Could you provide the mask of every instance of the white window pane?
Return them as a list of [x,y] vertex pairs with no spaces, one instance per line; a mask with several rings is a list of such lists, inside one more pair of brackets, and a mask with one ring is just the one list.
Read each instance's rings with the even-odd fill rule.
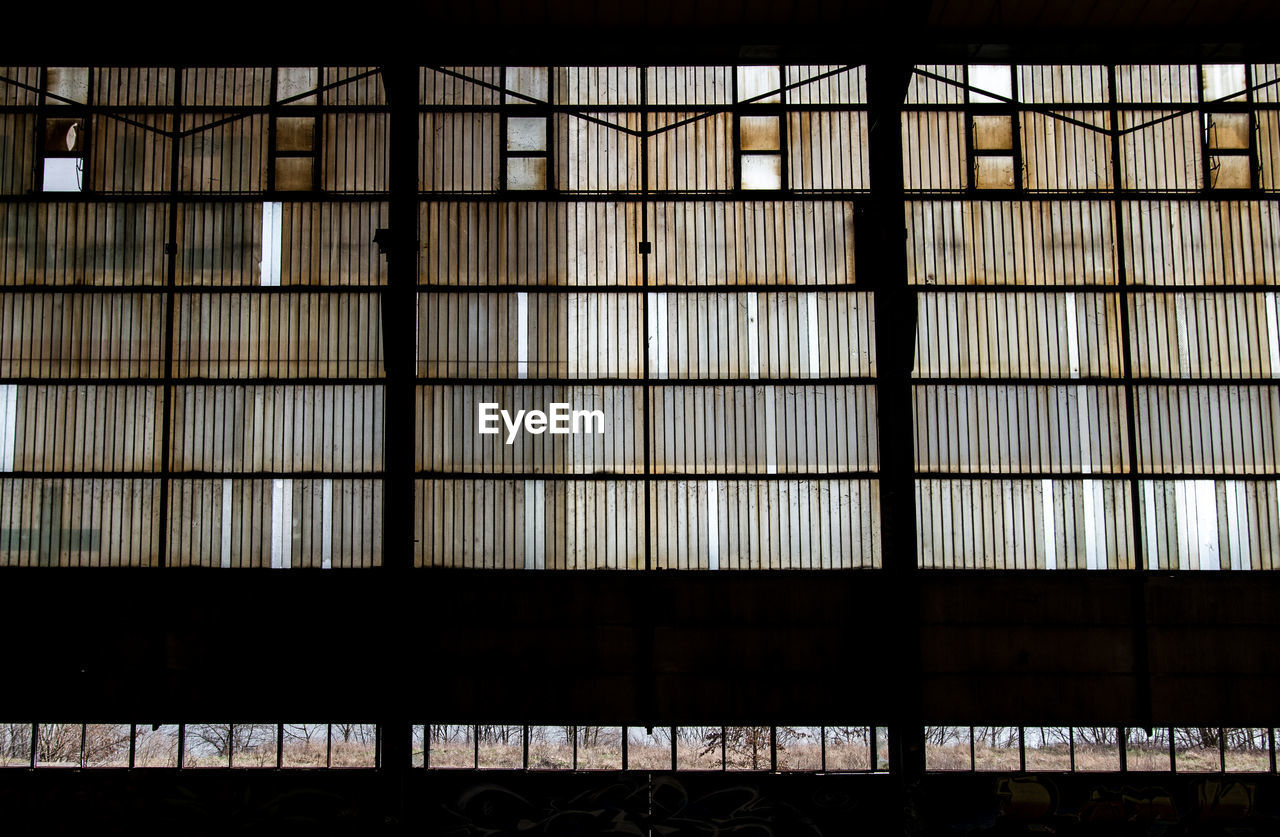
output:
[[741,160],[742,188],[756,190],[776,190],[781,188],[781,171],[779,155],[744,155]]
[[82,179],[83,158],[47,158],[44,167],[43,192],[82,192]]
[[[970,65],[968,69],[970,87],[1008,99],[1012,99],[1012,75],[1008,66],[1004,65]],[[1004,100],[970,90],[970,102],[999,102]]]
[[[780,69],[776,66],[746,66],[737,68],[737,97],[738,101],[752,100],[759,103],[776,103],[781,100],[777,92],[780,87]],[[757,96],[763,97],[756,100]],[[774,94],[765,96],[762,94]]]
[[1242,92],[1246,89],[1245,68],[1243,64],[1202,65],[1202,83],[1203,97],[1205,101],[1212,101],[1222,99],[1229,96],[1234,100],[1244,101],[1245,97]]

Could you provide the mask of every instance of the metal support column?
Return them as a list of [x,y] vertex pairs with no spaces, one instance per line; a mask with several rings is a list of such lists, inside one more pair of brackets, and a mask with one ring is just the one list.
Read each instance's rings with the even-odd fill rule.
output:
[[919,602],[917,575],[912,392],[911,385],[916,329],[916,294],[908,285],[906,250],[906,213],[900,119],[912,66],[888,56],[867,64],[868,138],[871,198],[859,213],[855,244],[859,284],[874,290],[882,556],[884,572],[893,580],[896,618],[887,639],[895,645],[894,659],[899,661],[898,670],[881,674],[894,684],[896,713],[889,720],[890,770],[898,777],[904,811],[911,788],[919,781],[924,769],[923,730],[920,717],[921,705]]

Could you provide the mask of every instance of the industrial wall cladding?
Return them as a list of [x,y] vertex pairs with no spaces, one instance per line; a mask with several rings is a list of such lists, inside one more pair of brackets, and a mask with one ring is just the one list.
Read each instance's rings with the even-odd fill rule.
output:
[[[389,269],[374,237],[390,223],[392,119],[379,68],[0,67],[0,564],[40,566],[368,567],[380,564],[387,458],[413,459],[416,565],[524,569],[869,569],[881,565],[879,392],[899,374],[914,393],[915,497],[920,566],[982,569],[1272,569],[1280,560],[1280,314],[1280,64],[1156,66],[917,66],[902,107],[903,184],[871,183],[865,73],[861,66],[422,67],[419,79],[417,331],[388,341],[384,298]],[[877,323],[878,278],[858,269],[858,206],[888,186],[905,188],[905,254],[916,313]],[[387,345],[413,350],[414,436],[387,439]],[[915,336],[912,372],[877,362],[876,329]]]

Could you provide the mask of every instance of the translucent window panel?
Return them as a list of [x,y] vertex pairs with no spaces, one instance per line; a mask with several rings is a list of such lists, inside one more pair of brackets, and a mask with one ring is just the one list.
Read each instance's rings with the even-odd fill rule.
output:
[[868,771],[873,769],[871,758],[871,736],[873,728],[848,726],[824,726],[826,761],[825,768],[827,772],[839,772]]
[[80,157],[51,157],[44,160],[43,170],[42,191],[47,193],[78,192],[84,191],[84,159]]
[[1210,773],[1221,772],[1222,766],[1220,739],[1222,732],[1221,728],[1194,728],[1186,727],[1172,729],[1174,748],[1175,769],[1180,773]]
[[183,104],[187,106],[211,106],[215,107],[260,106],[270,104],[271,69],[267,68],[252,68],[224,67],[220,68],[186,68],[183,73]]
[[741,168],[741,188],[748,190],[776,190],[781,188],[781,159],[779,155],[771,154],[753,154],[742,156],[740,164]]
[[650,731],[643,727],[625,727],[624,731],[627,736],[627,750],[625,770],[656,770],[661,771],[670,770],[672,766],[672,727],[652,727]]
[[921,293],[918,298],[917,341],[915,372],[918,377],[946,376],[1001,377],[1077,377],[1119,376],[1121,372],[1120,321],[1117,298],[1114,294],[1088,293]]
[[1120,755],[1117,729],[1113,727],[1079,727],[1072,730],[1074,745],[1074,769],[1079,772],[1120,772]]
[[79,67],[48,67],[45,88],[50,104],[59,105],[76,103],[83,104],[89,103],[88,96],[90,73],[89,68]]
[[528,770],[571,770],[575,768],[573,726],[531,726],[527,728],[529,738],[528,751]]
[[788,187],[795,190],[810,191],[861,191],[869,189],[869,161],[867,151],[867,120],[865,114],[857,112],[788,113],[787,120],[788,139],[787,160]]
[[1115,222],[1110,204],[1102,201],[914,201],[908,203],[907,247],[909,280],[912,285],[961,285],[1014,284],[1027,286],[1113,284],[1117,282],[1115,255]]
[[275,161],[275,189],[279,192],[311,192],[315,187],[315,160],[310,157],[279,157]]
[[326,191],[340,193],[386,192],[389,188],[389,116],[385,114],[324,114],[324,139],[320,156],[320,184]]
[[[724,745],[724,727],[676,727],[676,770],[722,770],[722,749]],[[764,727],[763,751],[767,769],[769,754],[769,744],[768,727]],[[741,728],[734,728],[735,732]]]
[[[636,387],[607,386],[419,386],[418,435],[415,460],[419,469],[436,472],[464,473],[592,474],[604,471],[615,474],[637,473],[643,468],[643,420],[642,392]],[[544,415],[541,420],[531,415],[534,410]],[[482,409],[488,414],[482,427]],[[484,426],[493,432],[480,433]],[[482,408],[482,403],[499,406]]]
[[779,103],[781,99],[779,93],[782,83],[779,66],[738,66],[736,70],[736,89],[738,102],[767,103]]
[[1150,735],[1140,728],[1126,728],[1125,754],[1127,772],[1170,772],[1171,764],[1168,728],[1152,728]]
[[879,467],[875,387],[858,385],[805,385],[797,386],[652,387],[652,473],[741,474],[830,473],[873,470]]
[[622,739],[623,731],[621,727],[579,726],[575,728],[577,739],[577,770],[622,770]]
[[412,728],[411,743],[411,767],[416,769],[425,767],[426,755],[426,726],[414,724]]
[[262,192],[266,185],[267,143],[266,117],[261,115],[244,116],[229,122],[222,122],[227,117],[222,113],[194,113],[183,115],[182,130],[191,132],[181,144],[179,186],[184,191],[220,193]]
[[326,85],[336,85],[323,91],[325,104],[343,106],[373,106],[386,104],[386,96],[383,88],[380,67],[321,67],[321,81]]
[[823,769],[822,758],[822,727],[778,726],[775,730],[775,744],[777,767],[779,771],[818,771]]
[[206,768],[229,767],[234,730],[232,724],[200,724],[185,724],[185,745],[182,757],[182,766],[186,768]]
[[1096,65],[1031,65],[1014,68],[1018,84],[1018,98],[1024,102],[1042,104],[1105,103],[1109,101],[1107,67]]
[[515,569],[640,569],[644,568],[643,483],[632,480],[442,479],[418,481],[416,495],[415,565]]
[[347,480],[320,478],[270,480],[174,480],[170,486],[169,566],[316,568],[378,566],[381,562],[382,482],[371,480]]
[[973,147],[977,150],[999,150],[1010,151],[1013,147],[1013,117],[1009,115],[975,115],[971,118]]
[[505,293],[483,294],[425,293],[418,296],[418,374],[423,377],[638,377],[643,369],[643,299],[637,294],[531,294]]
[[95,104],[115,107],[152,106],[173,105],[175,93],[173,82],[174,73],[171,67],[101,67],[93,69],[93,99]]
[[1280,283],[1280,204],[1266,201],[1135,201],[1122,204],[1122,228],[1125,232],[1126,269],[1133,285],[1256,285]]
[[965,130],[963,114],[956,112],[925,112],[905,111],[902,115],[902,128],[904,185],[908,191],[958,191],[968,186],[968,172]]
[[380,299],[373,293],[347,293],[197,294],[178,294],[175,307],[173,374],[178,377],[245,378],[252,377],[377,377],[383,374]]
[[423,113],[420,118],[419,188],[427,192],[491,192],[498,188],[503,139],[500,135],[498,113]]
[[780,118],[776,116],[739,116],[740,149],[744,151],[778,151],[780,147]]
[[1269,570],[1280,566],[1280,493],[1274,480],[1178,480],[1174,481],[1141,481],[1139,485],[1145,553],[1141,558],[1145,567],[1152,570],[1201,569]]
[[787,99],[789,104],[798,105],[821,104],[860,104],[866,102],[865,82],[866,70],[865,66],[846,67],[841,65],[793,65],[784,67],[788,81]]
[[1136,436],[1139,469],[1146,473],[1241,474],[1277,474],[1277,448],[1280,444],[1280,388],[1264,386],[1220,385],[1216,386],[1139,386],[1134,389]]
[[[82,385],[60,386],[43,385],[17,385],[10,395],[13,433],[4,433],[13,443],[11,469],[19,471],[149,471],[157,469],[161,410],[161,393],[159,387]],[[0,450],[0,457],[9,452]]]
[[278,67],[276,71],[276,102],[293,105],[315,105],[319,103],[315,92],[320,85],[319,78],[319,71],[317,67]]
[[974,769],[978,771],[1019,771],[1021,762],[1019,727],[974,727],[973,732],[974,756]]
[[549,75],[547,67],[505,67],[505,104],[525,104],[531,101],[542,102],[549,101]]
[[293,767],[304,768],[320,768],[328,765],[328,725],[323,723],[284,723],[282,733],[281,766],[287,768]]
[[1247,150],[1251,143],[1252,130],[1250,113],[1207,113],[1203,115],[1206,143],[1209,149]]
[[1196,68],[1192,65],[1122,65],[1115,68],[1116,101],[1122,103],[1192,103],[1199,100],[1199,92],[1196,76]]
[[1111,189],[1113,185],[1111,159],[1110,114],[1093,111],[1064,111],[1062,115],[1097,127],[1090,128],[1033,112],[1021,113],[1021,147],[1026,189],[1036,191],[1067,191]]
[[1120,139],[1118,152],[1120,156],[1121,188],[1152,191],[1190,191],[1203,188],[1203,176],[1201,165],[1202,146],[1198,118],[1195,113],[1180,114],[1169,111],[1124,111],[1119,114]]
[[46,203],[32,204],[0,203],[0,231],[4,244],[0,258],[0,284],[63,285],[67,284],[109,286],[163,284],[166,276],[163,252],[166,208],[152,204],[80,203]]
[[1247,84],[1244,64],[1207,64],[1200,67],[1203,100],[1207,102],[1225,99],[1232,101],[1245,101]]
[[22,723],[6,722],[0,724],[0,767],[29,767],[31,763],[32,745],[32,723]]
[[647,144],[649,173],[648,188],[657,191],[712,191],[733,189],[732,118],[728,113],[682,112],[648,114],[646,120],[650,137]]
[[505,147],[507,151],[545,151],[547,138],[547,119],[543,117],[521,117],[511,116],[507,118],[506,139]]
[[267,215],[262,202],[179,205],[178,283],[184,285],[235,286],[264,284],[264,265],[278,265],[278,285],[373,285],[385,283],[385,260],[372,240],[376,230],[388,223],[388,206],[384,203],[282,202],[279,206],[278,229],[265,229]]
[[588,286],[641,284],[639,253],[640,207],[635,203],[600,202],[582,203],[542,202],[424,203],[421,213],[420,279],[427,285],[488,285],[492,284]]
[[957,771],[972,771],[972,728],[967,726],[933,726],[924,728],[925,752],[925,769],[930,772]]
[[640,187],[640,138],[641,116],[637,114],[588,114],[592,119],[563,114],[557,116],[554,123],[556,132],[555,149],[555,175],[557,188],[566,191],[594,192],[615,191],[638,191]]
[[1265,728],[1228,728],[1223,731],[1225,736],[1225,771],[1232,772],[1270,773],[1270,741],[1269,730]]
[[721,66],[699,66],[695,67],[650,67],[645,70],[647,77],[646,91],[648,104],[664,106],[711,105],[729,104],[732,96],[732,78],[733,68]]
[[1028,727],[1023,729],[1025,761],[1027,771],[1068,771],[1072,769],[1070,739],[1070,730],[1066,728]]
[[979,156],[974,158],[974,177],[976,188],[981,189],[1014,189],[1018,183],[1012,156]]
[[383,387],[352,385],[319,386],[315,385],[213,385],[174,387],[172,468],[176,471],[252,472],[257,471],[375,471],[383,466]]
[[969,87],[968,98],[971,103],[992,103],[1004,101],[1013,98],[1013,78],[1010,67],[1006,65],[969,65],[967,71]]
[[43,724],[38,725],[36,753],[36,767],[81,767],[82,724]]
[[[964,102],[963,78],[964,68],[960,65],[917,65],[907,89],[906,104],[911,105],[948,104],[960,104]],[[943,81],[924,75],[924,73],[950,80]]]
[[372,768],[378,766],[378,740],[377,725],[342,722],[330,724],[330,766],[336,768]]
[[880,485],[874,480],[770,480],[664,480],[652,482],[650,507],[653,559],[659,569],[839,569],[880,566]]
[[1131,569],[1137,565],[1132,552],[1131,492],[1128,483],[1114,480],[1025,480],[928,479],[916,481],[916,503],[918,518],[917,548],[921,567],[956,569]]
[[128,118],[132,123],[110,118],[96,118],[93,127],[93,140],[88,150],[89,156],[87,189],[97,193],[154,193],[166,191],[169,187],[171,142],[164,134],[171,129],[172,118],[168,116],[139,114],[131,114]]
[[460,768],[472,768],[476,767],[475,738],[476,728],[471,725],[444,725],[434,724],[428,726],[428,767],[435,769]]
[[0,81],[0,105],[11,106],[33,107],[38,103],[40,79],[40,67],[2,67],[0,73],[5,79]]
[[914,386],[916,457],[918,471],[990,473],[1117,473],[1125,470],[1127,462],[1123,388],[1112,386],[1072,385],[1048,386],[996,385],[988,386]]
[[1251,187],[1251,177],[1252,163],[1248,156],[1224,155],[1210,155],[1209,187],[1215,189],[1247,189]]
[[515,191],[526,190],[542,190],[547,188],[546,175],[546,159],[539,157],[525,158],[513,157],[506,161],[507,168],[506,175],[506,189]]
[[454,66],[437,69],[421,68],[421,103],[429,105],[495,105],[500,103],[503,79],[501,67],[470,67]]
[[806,293],[659,293],[650,295],[648,337],[649,375],[660,378],[788,378],[842,377],[874,374],[874,335],[872,331],[872,300],[868,293],[822,292]]
[[1280,64],[1252,64],[1251,69],[1253,83],[1256,89],[1252,93],[1255,102],[1275,103],[1280,101],[1280,87],[1274,84],[1267,84],[1280,78]]
[[154,377],[163,374],[164,297],[160,294],[16,294],[0,294],[0,375],[7,377],[102,377]]
[[[0,115],[0,148],[6,149],[6,153],[0,155],[0,194],[9,195],[23,194],[33,190],[37,144],[36,135],[36,114],[9,113]],[[6,210],[13,205],[5,203]],[[0,95],[4,91],[0,86]]]
[[238,768],[275,768],[277,764],[277,736],[278,728],[276,724],[259,723],[235,724],[232,742],[231,765]]
[[[1280,190],[1280,114],[1275,111],[1255,111],[1258,167],[1258,184],[1260,189],[1270,192]],[[4,174],[0,173],[0,179]]]
[[1274,293],[1231,294],[1219,293],[1174,293],[1154,294],[1134,293],[1129,298],[1132,345],[1131,355],[1136,375],[1166,377],[1280,377],[1280,301]]
[[0,566],[155,566],[159,547],[158,521],[159,517],[158,487],[156,480],[0,479]]
[[475,728],[478,747],[478,756],[477,767],[484,769],[520,769],[524,767],[523,748],[524,728],[518,725],[479,725]]
[[[711,201],[707,202],[666,202],[651,204],[649,229],[654,241],[654,254],[650,261],[653,285],[720,285],[765,284],[774,285],[853,284],[855,279],[853,240],[853,202],[838,201]],[[804,253],[803,259],[788,255]]]
[[558,104],[571,105],[602,105],[619,106],[640,104],[640,70],[635,67],[558,67],[552,69],[555,91],[555,100]]

